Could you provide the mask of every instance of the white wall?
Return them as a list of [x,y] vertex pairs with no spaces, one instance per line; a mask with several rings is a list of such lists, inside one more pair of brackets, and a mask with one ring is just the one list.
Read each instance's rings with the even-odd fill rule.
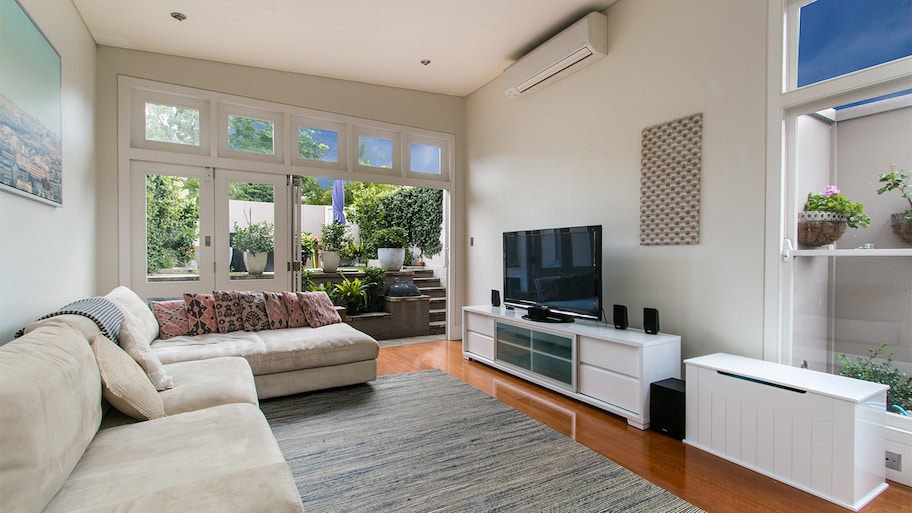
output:
[[[613,302],[629,306],[631,326],[642,327],[642,307],[658,307],[663,331],[682,335],[684,358],[720,350],[757,358],[762,357],[766,56],[766,2],[624,0],[605,10],[609,21],[609,49],[606,58],[557,83],[521,98],[506,98],[497,79],[467,98],[467,171],[463,205],[466,221],[467,303],[488,303],[491,289],[502,289],[501,238],[502,231],[586,224],[604,225],[604,301],[609,312]],[[643,128],[698,112],[703,112],[701,243],[693,246],[639,246],[640,143]]]
[[0,283],[0,343],[9,342],[17,330],[36,318],[76,299],[97,295],[96,236],[96,156],[94,151],[95,93],[95,44],[70,0],[19,0],[21,4],[61,56],[62,105],[63,207],[57,208],[0,190]]

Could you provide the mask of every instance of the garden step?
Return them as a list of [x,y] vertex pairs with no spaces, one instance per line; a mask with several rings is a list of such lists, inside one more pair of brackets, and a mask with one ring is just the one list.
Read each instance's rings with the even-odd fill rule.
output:
[[419,287],[419,289],[423,295],[430,296],[432,299],[437,298],[446,298],[446,287]]
[[413,284],[420,289],[427,287],[440,287],[440,278],[432,277],[424,277],[420,278],[416,276],[413,280]]
[[442,335],[446,333],[446,322],[445,321],[441,322],[430,322],[430,333],[434,335]]
[[429,319],[432,324],[439,321],[444,323],[446,320],[446,310],[429,310]]

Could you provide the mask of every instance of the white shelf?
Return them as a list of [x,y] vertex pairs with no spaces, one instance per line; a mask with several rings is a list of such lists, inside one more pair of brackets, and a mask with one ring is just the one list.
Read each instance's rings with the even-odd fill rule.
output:
[[888,257],[901,257],[912,256],[912,248],[892,248],[870,249],[824,249],[809,249],[787,250],[783,251],[783,257],[787,259],[790,257]]

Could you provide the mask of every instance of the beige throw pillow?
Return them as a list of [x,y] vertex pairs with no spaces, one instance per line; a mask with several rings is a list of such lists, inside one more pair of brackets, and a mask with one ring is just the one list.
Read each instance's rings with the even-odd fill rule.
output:
[[139,420],[147,420],[165,416],[162,400],[144,371],[131,357],[102,334],[97,334],[92,341],[92,347],[100,373],[103,387],[102,395],[112,406],[129,417]]
[[151,310],[142,299],[127,287],[119,286],[107,294],[105,298],[117,305],[124,316],[119,337],[120,345],[146,372],[157,390],[163,390],[170,389],[173,385],[173,380],[165,371],[160,361],[151,348],[151,343],[158,335],[158,322]]

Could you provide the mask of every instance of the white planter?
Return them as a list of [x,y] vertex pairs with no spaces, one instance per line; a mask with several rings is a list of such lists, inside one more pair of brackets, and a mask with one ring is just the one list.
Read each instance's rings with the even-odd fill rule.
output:
[[887,468],[885,478],[912,487],[912,417],[900,415],[895,413],[885,412],[885,450],[901,455],[902,472]]
[[405,248],[378,248],[378,252],[379,264],[381,268],[387,271],[397,271],[401,269],[404,262],[405,254]]
[[328,273],[335,272],[338,268],[340,260],[339,252],[334,251],[325,251],[320,254],[322,264],[322,268],[323,272]]
[[268,253],[261,252],[261,253],[254,254],[247,252],[243,252],[243,258],[245,267],[249,275],[262,275],[265,269],[268,258]]

